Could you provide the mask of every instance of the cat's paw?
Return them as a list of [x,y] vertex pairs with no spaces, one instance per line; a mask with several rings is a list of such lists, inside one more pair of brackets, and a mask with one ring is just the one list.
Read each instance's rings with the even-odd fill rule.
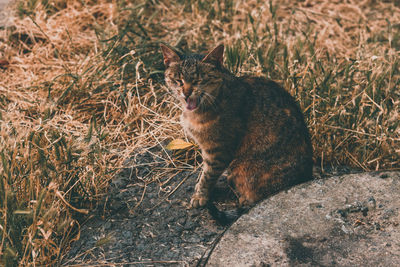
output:
[[208,201],[208,199],[205,195],[197,193],[196,193],[192,196],[191,201],[191,207],[193,208],[197,208],[202,207],[206,205]]
[[243,197],[245,196],[240,196],[239,199],[239,207],[246,207],[253,206],[256,202],[253,198]]

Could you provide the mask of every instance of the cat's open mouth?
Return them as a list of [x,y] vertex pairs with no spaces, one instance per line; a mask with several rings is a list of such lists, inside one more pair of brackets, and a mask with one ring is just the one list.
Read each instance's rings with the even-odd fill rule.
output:
[[199,104],[200,101],[200,97],[194,96],[190,96],[185,99],[186,101],[186,105],[187,103],[186,107],[187,109],[192,111],[193,110],[197,108]]

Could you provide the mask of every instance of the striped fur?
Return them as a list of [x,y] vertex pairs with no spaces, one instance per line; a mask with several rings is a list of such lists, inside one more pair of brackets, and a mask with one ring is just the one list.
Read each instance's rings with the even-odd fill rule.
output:
[[183,109],[181,120],[183,127],[199,146],[202,152],[204,166],[202,175],[196,186],[191,202],[192,207],[200,207],[209,204],[210,194],[216,181],[224,171],[228,170],[228,179],[234,186],[240,196],[239,205],[251,205],[280,190],[305,181],[311,179],[312,173],[312,148],[308,131],[302,113],[289,93],[273,81],[257,77],[235,77],[222,66],[223,46],[218,46],[207,55],[182,56],[169,47],[161,45],[166,66],[165,79],[167,84],[182,105]]

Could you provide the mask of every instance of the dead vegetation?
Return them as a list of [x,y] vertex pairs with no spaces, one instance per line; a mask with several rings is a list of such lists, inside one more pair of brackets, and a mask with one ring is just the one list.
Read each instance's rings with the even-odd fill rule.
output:
[[[0,32],[0,238],[1,263],[5,265],[53,264],[61,260],[71,241],[79,237],[79,218],[94,208],[107,189],[108,182],[132,153],[146,147],[165,146],[173,139],[185,137],[178,123],[179,109],[161,81],[163,69],[158,46],[161,41],[184,50],[205,51],[220,42],[226,45],[225,63],[234,73],[259,75],[278,80],[296,97],[305,113],[312,136],[316,164],[348,164],[365,170],[400,169],[400,88],[400,23],[400,8],[394,1],[318,0],[296,1],[155,1],[127,1],[27,0],[17,2]],[[197,168],[196,152],[176,159],[165,152],[165,160],[170,162],[171,169],[160,171],[151,182],[162,182],[181,168]]]

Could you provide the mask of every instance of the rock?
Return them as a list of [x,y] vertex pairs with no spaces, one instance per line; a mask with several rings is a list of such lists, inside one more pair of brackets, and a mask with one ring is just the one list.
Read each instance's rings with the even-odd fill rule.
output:
[[123,234],[124,239],[128,239],[128,240],[132,238],[132,232],[128,231],[122,231],[122,236]]
[[398,266],[400,259],[400,172],[386,172],[382,174],[369,173],[346,175],[339,177],[334,177],[324,180],[315,180],[280,193],[262,202],[241,218],[228,229],[209,259],[208,266],[352,266]]

